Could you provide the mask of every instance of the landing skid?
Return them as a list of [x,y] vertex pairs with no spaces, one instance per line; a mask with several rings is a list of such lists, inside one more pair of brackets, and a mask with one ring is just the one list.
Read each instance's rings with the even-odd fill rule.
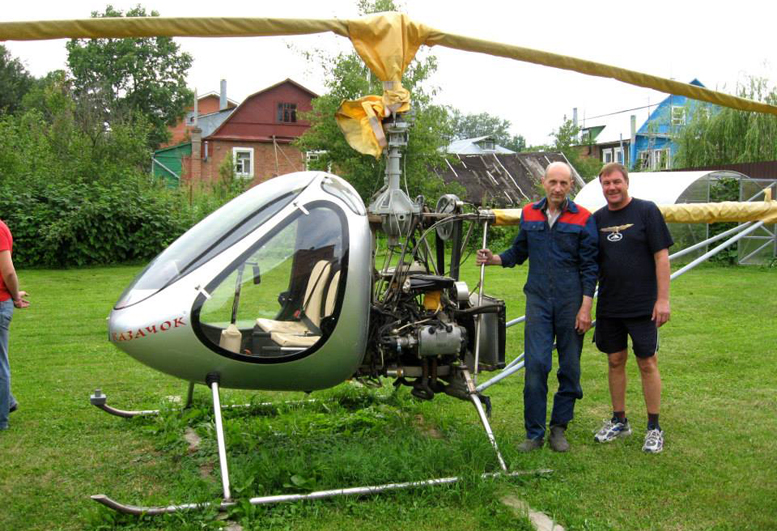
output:
[[[276,495],[251,498],[247,501],[252,505],[266,505],[278,503],[323,499],[341,496],[358,496],[375,494],[395,490],[418,488],[441,485],[453,484],[462,480],[459,476],[410,482],[386,484],[382,485],[318,491],[305,494]],[[146,507],[122,504],[104,495],[100,494],[91,496],[93,500],[121,513],[135,515],[158,515],[193,510],[201,510],[217,506],[219,510],[225,510],[236,505],[237,501],[223,501],[219,504],[210,503],[173,505],[161,507]],[[539,469],[531,471],[485,473],[480,476],[483,480],[502,477],[516,477],[534,475],[540,475],[552,473],[552,469]]]
[[[93,500],[118,512],[134,515],[156,515],[173,513],[182,511],[199,510],[216,507],[223,511],[237,504],[231,496],[229,476],[219,391],[219,378],[217,374],[210,374],[206,381],[212,392],[223,497],[222,503],[192,503],[166,506],[148,507],[123,504],[103,494],[92,495]],[[319,491],[303,494],[275,495],[251,498],[247,501],[252,505],[264,505],[287,502],[322,499],[343,496],[353,496],[368,495],[391,491],[457,483],[463,478],[455,476],[417,481]],[[481,478],[513,477],[552,473],[549,469],[510,472],[499,449],[473,380],[468,370],[462,369],[469,398],[475,407],[490,443],[496,454],[497,460],[502,471],[482,474]],[[137,416],[158,414],[159,410],[133,411],[124,411],[107,406],[105,396],[98,389],[91,398],[91,403],[109,413],[125,418]],[[193,384],[190,384],[187,406],[191,404],[191,399]]]
[[[100,389],[96,389],[94,393],[90,397],[90,403],[96,407],[112,415],[124,418],[130,418],[138,416],[153,416],[159,414],[159,410],[137,410],[137,411],[117,409],[107,405],[107,397]],[[184,408],[190,407],[193,399],[194,382],[190,382],[188,388],[186,401]]]

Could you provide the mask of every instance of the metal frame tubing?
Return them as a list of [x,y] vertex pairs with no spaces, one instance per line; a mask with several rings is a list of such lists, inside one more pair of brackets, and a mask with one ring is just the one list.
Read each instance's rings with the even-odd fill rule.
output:
[[509,363],[503,370],[503,371],[507,370],[511,368],[515,365],[523,361],[524,357],[524,353],[521,353],[521,354]]
[[696,244],[681,250],[669,256],[670,260],[683,256],[700,248],[708,245],[743,230],[754,222],[750,222],[743,223],[724,232],[716,235]]
[[523,360],[518,363],[512,366],[513,367],[506,368],[502,371],[496,376],[485,382],[476,387],[476,392],[481,392],[493,385],[517,372],[524,368],[525,364]]
[[692,269],[712,256],[713,256],[725,248],[736,242],[748,234],[756,230],[765,224],[763,221],[759,221],[714,248],[685,266],[671,275],[669,279],[673,280],[688,271]]
[[[477,319],[475,335],[475,349],[473,375],[474,380],[476,381],[479,367],[480,341],[480,337],[482,318],[483,318],[482,314],[478,314]],[[478,307],[482,305],[482,300],[484,291],[485,263],[482,263],[480,270],[480,277],[478,299]],[[488,220],[484,224],[482,245],[482,249],[486,249],[487,242]]]
[[[369,495],[388,491],[438,485],[451,484],[461,481],[462,477],[448,477],[436,479],[351,488],[317,491],[306,494],[275,495],[251,498],[247,501],[252,505],[265,505],[277,503],[322,499],[340,496]],[[158,515],[190,510],[200,510],[216,506],[212,503],[171,505],[160,507],[146,507],[122,504],[104,495],[93,495],[93,500],[121,513],[136,515]],[[552,473],[552,469],[538,469],[531,471],[499,472],[482,474],[480,479],[492,479],[502,477],[517,477],[531,475],[539,475]],[[217,504],[218,510],[225,510],[236,505],[234,500]]]
[[476,409],[488,438],[497,456],[498,461],[501,468],[506,473],[508,469],[499,449],[488,419],[483,409],[482,404],[475,388],[474,382],[468,370],[464,369],[462,373],[465,379],[470,398]]
[[188,386],[186,402],[185,403],[184,408],[187,409],[191,407],[193,401],[193,397],[195,382],[189,382],[189,386]]
[[227,501],[231,500],[230,486],[227,462],[224,433],[223,426],[219,393],[218,375],[208,375],[208,383],[212,391],[213,405],[217,438],[219,459],[224,498]]

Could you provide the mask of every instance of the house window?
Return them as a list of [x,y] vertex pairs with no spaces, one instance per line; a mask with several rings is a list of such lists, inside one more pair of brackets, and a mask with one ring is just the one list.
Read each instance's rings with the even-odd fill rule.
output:
[[480,142],[479,145],[484,151],[494,151],[495,149],[495,143],[493,140],[487,139]]
[[615,162],[619,163],[620,164],[624,164],[624,156],[623,149],[619,147],[615,147],[617,148],[613,148]]
[[277,110],[277,121],[287,123],[294,123],[297,121],[296,112],[296,104],[292,103],[278,103]]
[[670,153],[669,149],[656,149],[654,150],[646,150],[639,153],[640,167],[644,169],[649,169],[653,171],[658,171],[671,168],[670,159]]
[[609,148],[607,149],[602,150],[602,160],[604,164],[607,164],[613,162],[613,150]]
[[671,106],[671,124],[674,126],[680,126],[685,125],[686,121],[686,110],[684,106]]
[[312,170],[323,154],[327,152],[324,150],[317,150],[315,151],[307,151],[305,154],[305,170],[308,171]]
[[234,147],[232,153],[235,175],[239,177],[248,178],[254,178],[254,148]]

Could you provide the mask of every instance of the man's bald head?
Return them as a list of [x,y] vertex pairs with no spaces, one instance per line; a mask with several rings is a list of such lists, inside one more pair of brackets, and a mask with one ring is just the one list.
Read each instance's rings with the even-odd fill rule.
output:
[[550,163],[546,168],[545,173],[543,179],[547,178],[552,172],[556,176],[561,177],[566,176],[569,180],[571,185],[572,177],[572,171],[569,165],[563,162],[558,161]]
[[564,202],[571,189],[572,183],[572,172],[570,166],[563,162],[553,162],[546,167],[545,174],[542,179],[542,185],[545,190],[548,203],[554,210],[559,208]]

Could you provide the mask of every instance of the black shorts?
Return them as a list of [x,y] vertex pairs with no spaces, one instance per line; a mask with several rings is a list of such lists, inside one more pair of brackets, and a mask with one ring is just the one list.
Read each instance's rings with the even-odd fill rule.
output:
[[602,352],[608,354],[622,351],[627,349],[627,336],[631,336],[633,349],[636,356],[642,358],[647,358],[652,356],[657,352],[659,347],[658,330],[651,316],[632,318],[617,318],[603,317],[597,318],[594,334],[594,340],[598,349]]

